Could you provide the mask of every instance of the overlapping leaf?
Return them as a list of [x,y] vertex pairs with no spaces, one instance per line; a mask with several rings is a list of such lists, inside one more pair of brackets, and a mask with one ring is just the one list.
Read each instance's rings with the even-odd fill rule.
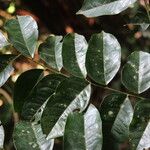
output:
[[59,72],[63,66],[62,61],[62,46],[61,39],[62,41],[62,36],[49,36],[46,40],[45,42],[40,45],[39,50],[40,58],[48,65],[53,68],[58,70]]
[[82,150],[101,150],[102,146],[102,124],[99,112],[98,111],[95,107],[95,106],[91,104],[85,114],[79,113],[77,112],[69,115],[66,123],[64,137],[64,149],[67,150],[81,149]]
[[82,8],[76,13],[78,14],[82,14],[86,16],[87,17],[94,17],[106,15],[114,15],[119,13],[123,11],[129,7],[131,7],[129,6],[133,4],[138,0],[84,0],[84,2]]
[[63,59],[63,65],[66,70],[73,75],[79,77],[86,77],[87,74],[85,66],[85,59],[87,50],[87,46],[88,46],[85,38],[81,35],[75,33],[74,35],[73,33],[71,34],[66,35],[63,41],[63,49],[62,53]]
[[16,55],[10,55],[12,54],[8,55],[0,55],[0,87],[5,83],[10,76],[14,69],[12,65],[12,61],[16,58]]
[[135,106],[133,119],[130,125],[130,136],[131,148],[134,150],[141,150],[150,148],[150,104],[149,100],[142,100],[138,102],[137,102],[136,106]]
[[22,53],[22,54],[26,56],[30,56],[33,57],[35,52],[37,43],[38,35],[38,29],[36,21],[30,16],[17,16],[17,18],[16,19],[12,19],[6,22],[5,27],[5,28],[8,33],[8,37],[10,41],[16,49]]
[[122,82],[127,89],[135,93],[141,93],[145,91],[149,88],[150,88],[150,54],[146,52],[138,51],[134,51],[129,57],[126,64],[125,65],[122,71]]
[[0,48],[2,48],[8,45],[8,42],[3,34],[0,32]]
[[58,137],[63,135],[65,125],[67,117],[69,113],[75,110],[78,110],[83,111],[86,107],[88,104],[90,98],[91,90],[91,86],[84,80],[79,78],[73,77],[72,77],[65,80],[59,85],[55,94],[49,99],[42,115],[41,122],[42,128],[44,133],[48,135],[47,139],[52,138]]
[[120,45],[117,40],[114,36],[108,33],[102,32],[103,33],[95,34],[93,35],[90,40],[86,58],[86,68],[89,76],[96,82],[101,84],[106,85],[111,81],[118,71],[120,67],[121,59],[121,49]]
[[4,141],[4,129],[2,125],[1,124],[1,120],[0,123],[0,149],[4,148],[3,147]]

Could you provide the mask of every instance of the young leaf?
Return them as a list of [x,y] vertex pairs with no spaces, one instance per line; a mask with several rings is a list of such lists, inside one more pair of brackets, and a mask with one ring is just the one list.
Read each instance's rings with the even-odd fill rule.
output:
[[128,61],[127,62],[124,66],[122,72],[122,82],[125,87],[129,90],[135,93],[141,93],[145,91],[149,88],[150,88],[150,54],[146,52],[139,51],[135,51],[128,57]]
[[142,100],[138,102],[137,103],[135,106],[133,119],[130,125],[130,136],[131,148],[134,150],[141,150],[150,148],[150,104],[149,100]]
[[62,41],[62,36],[49,36],[46,40],[45,42],[40,45],[39,50],[40,58],[48,65],[53,68],[58,70],[59,71],[61,70],[63,66],[62,61],[62,46],[61,39]]
[[10,55],[12,54],[8,55],[0,55],[0,87],[7,81],[14,69],[12,65],[12,61],[16,58],[16,55]]
[[16,149],[21,150],[21,149],[26,150],[39,150],[43,149],[43,145],[45,148],[46,146],[48,150],[52,150],[54,144],[54,140],[53,139],[48,141],[46,141],[45,136],[44,136],[40,127],[41,126],[36,126],[36,129],[31,122],[21,121],[20,122],[16,124],[13,135],[14,142]]
[[87,17],[94,17],[106,15],[113,15],[118,14],[126,9],[136,2],[138,0],[91,0],[93,1],[89,0],[84,0],[84,2],[82,8],[76,13],[78,14],[82,14],[86,16]]
[[87,52],[86,61],[86,66],[89,77],[90,77],[96,82],[100,84],[106,85],[111,81],[118,71],[120,67],[121,61],[121,49],[120,45],[117,40],[114,36],[108,33],[102,32],[103,33],[95,34],[90,38],[89,45]]
[[14,107],[15,111],[19,113],[20,114],[22,110],[22,108],[26,99],[33,89],[38,82],[43,76],[43,70],[41,69],[34,69],[27,71],[21,74],[18,78],[15,84],[14,89],[13,102],[14,100]]
[[66,123],[64,135],[64,149],[67,150],[72,150],[76,149],[85,150],[101,150],[102,146],[102,124],[99,112],[98,111],[95,107],[94,105],[90,105],[86,113],[83,116],[82,114],[77,112],[69,115]]
[[4,129],[2,125],[1,124],[1,120],[0,122],[0,149],[3,149],[4,139]]
[[86,70],[85,65],[85,60],[87,49],[88,43],[87,45],[86,39],[81,35],[72,33],[67,35],[66,35],[63,41],[63,52],[62,50],[63,62],[64,68],[72,74],[72,75],[83,78],[84,77],[85,79],[87,74]]
[[65,80],[60,84],[59,85],[55,94],[49,99],[42,115],[41,122],[42,127],[43,131],[46,135],[48,135],[47,139],[52,138],[58,137],[63,135],[65,125],[67,117],[69,113],[75,110],[78,110],[83,111],[86,107],[88,104],[90,98],[91,90],[91,85],[89,84],[84,80],[79,78],[73,77],[72,77]]
[[111,94],[104,98],[104,100],[101,106],[101,110],[100,111],[103,124],[104,142],[105,146],[108,146],[108,138],[110,141],[110,136],[112,135],[113,137],[118,143],[123,142],[127,140],[129,136],[129,126],[133,116],[133,109],[130,101],[126,95],[118,93],[113,93],[115,94]]
[[2,48],[8,45],[9,44],[4,35],[0,32],[0,48]]
[[38,29],[36,21],[30,16],[17,16],[17,18],[16,19],[12,19],[6,22],[5,27],[5,28],[8,33],[8,37],[10,41],[16,49],[24,55],[33,57],[35,52],[37,43],[38,35]]
[[33,117],[37,112],[40,108],[47,100],[56,90],[58,86],[66,77],[62,76],[64,75],[56,74],[51,74],[46,76],[42,79],[41,79],[33,89],[29,96],[25,99],[25,101],[23,105],[21,116],[23,119],[28,120],[32,119]]

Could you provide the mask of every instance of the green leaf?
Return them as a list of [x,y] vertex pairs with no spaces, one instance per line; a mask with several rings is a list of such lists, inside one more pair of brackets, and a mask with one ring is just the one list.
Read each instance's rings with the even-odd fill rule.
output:
[[82,114],[77,112],[69,115],[66,123],[64,137],[64,149],[67,150],[101,150],[102,146],[102,123],[99,112],[98,111],[95,107],[94,105],[90,105],[86,113],[83,116]]
[[8,45],[9,44],[4,35],[0,32],[0,49]]
[[40,45],[39,50],[40,58],[48,65],[53,68],[58,70],[59,71],[61,70],[63,66],[62,61],[62,46],[61,39],[62,41],[62,36],[49,36],[46,40],[45,42]]
[[87,49],[88,43],[87,45],[86,39],[81,35],[72,33],[67,35],[66,35],[63,41],[63,51],[62,49],[63,62],[64,68],[70,73],[75,76],[83,78],[84,77],[85,79],[87,74],[86,70],[85,65],[85,60]]
[[34,55],[36,48],[38,36],[38,29],[36,21],[30,16],[17,16],[17,18],[15,19],[8,20],[5,25],[5,28],[8,33],[8,37],[10,41],[17,50],[23,54],[23,55],[28,56],[34,57]]
[[89,42],[89,45],[86,58],[86,66],[89,77],[90,77],[96,82],[100,84],[106,85],[111,81],[118,71],[120,67],[121,61],[121,49],[120,45],[115,37],[108,33],[102,32],[98,34],[94,34],[91,38]]
[[13,135],[14,143],[17,150],[41,150],[45,148],[45,149],[52,150],[54,144],[54,140],[49,140],[49,141],[45,139],[45,136],[44,136],[40,127],[41,126],[34,126],[31,122],[21,121],[20,122],[16,124]]
[[4,139],[4,129],[2,125],[1,124],[1,120],[0,122],[0,149],[3,149]]
[[28,120],[32,119],[33,117],[37,112],[37,111],[41,111],[40,107],[45,103],[50,96],[54,93],[58,86],[66,77],[62,76],[64,75],[56,74],[51,74],[46,76],[42,79],[41,79],[33,89],[29,96],[26,98],[24,103],[23,106],[21,115],[23,119]]
[[41,122],[42,127],[43,131],[46,135],[48,135],[47,139],[52,138],[59,137],[63,135],[65,125],[67,117],[69,113],[75,110],[78,110],[83,111],[86,107],[88,104],[90,98],[91,92],[91,85],[89,84],[84,80],[79,78],[73,77],[72,77],[63,81],[58,87],[55,94],[49,99],[42,115]]
[[7,55],[3,54],[5,55],[0,55],[0,87],[7,81],[14,69],[12,65],[13,60],[16,58],[16,55],[13,55],[9,54],[11,55]]
[[136,2],[138,0],[91,0],[93,1],[89,0],[84,0],[84,2],[82,8],[76,13],[78,14],[82,14],[86,16],[87,17],[94,17],[106,15],[113,15],[118,14],[126,9]]
[[14,89],[13,102],[14,100],[14,107],[15,111],[19,113],[20,114],[22,110],[24,103],[36,84],[37,84],[37,83],[43,76],[43,70],[41,69],[34,69],[27,71],[21,74],[18,78],[15,84]]
[[148,100],[142,100],[138,102],[137,103],[135,106],[133,119],[130,125],[130,141],[132,144],[131,143],[132,150],[141,150],[150,148],[150,101]]
[[141,93],[145,91],[149,88],[150,88],[150,54],[146,52],[139,51],[135,51],[129,56],[127,62],[124,66],[122,72],[122,82],[125,87],[129,90],[135,93]]
[[[130,101],[126,95],[118,93],[114,93],[105,97],[101,106],[100,112],[103,124],[104,143],[105,147],[104,145],[105,148],[110,145],[109,144],[108,140],[110,140],[111,136],[115,139],[116,142],[120,143],[125,141],[128,140],[129,134],[129,126],[131,122],[133,115],[133,109]],[[114,144],[114,141],[113,142]]]

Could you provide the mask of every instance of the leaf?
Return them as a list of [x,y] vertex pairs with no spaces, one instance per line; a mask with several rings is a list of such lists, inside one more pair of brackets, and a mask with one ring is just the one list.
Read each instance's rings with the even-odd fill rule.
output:
[[4,139],[4,129],[2,125],[1,124],[1,120],[0,122],[0,149],[3,149]]
[[44,43],[43,43],[39,46],[39,50],[40,58],[48,65],[53,68],[58,70],[59,71],[61,70],[63,66],[62,61],[62,46],[61,39],[62,41],[62,36],[49,36]]
[[8,45],[9,44],[4,35],[0,32],[0,48],[2,48]]
[[67,150],[101,150],[102,148],[102,123],[99,112],[98,111],[95,107],[94,105],[90,105],[86,113],[83,115],[80,113],[76,112],[69,115],[66,123],[64,137],[64,149]]
[[16,124],[13,135],[14,142],[16,149],[20,150],[24,149],[22,150],[42,150],[43,148],[43,144],[45,148],[46,147],[46,145],[48,150],[52,150],[52,148],[54,144],[54,140],[48,141],[45,140],[45,136],[40,132],[42,132],[39,126],[35,126],[37,127],[35,129],[31,122],[21,121],[20,122]]
[[43,76],[43,70],[41,69],[34,69],[27,71],[21,74],[18,78],[15,84],[14,89],[13,102],[14,100],[14,107],[15,111],[19,113],[20,114],[22,110],[24,103],[26,100],[26,99],[33,89],[34,87],[37,83]]
[[17,50],[23,54],[23,55],[28,56],[34,57],[34,55],[36,48],[38,36],[38,29],[36,21],[30,16],[17,16],[17,18],[15,19],[8,20],[5,25],[5,28],[8,33],[8,37],[10,41]]
[[133,119],[130,125],[130,136],[131,148],[134,150],[141,150],[150,148],[150,104],[149,100],[142,100],[138,102],[137,103],[135,106],[134,110],[134,114]]
[[87,74],[86,70],[85,65],[85,60],[87,49],[88,44],[87,43],[85,38],[84,37],[84,36],[74,33],[69,33],[71,34],[66,35],[63,41],[63,51],[62,49],[63,62],[64,68],[70,73],[75,76],[83,78],[84,77],[85,79]]
[[11,55],[13,54],[8,55],[10,54],[7,55],[3,54],[4,55],[0,55],[0,87],[4,85],[3,84],[7,81],[14,69],[12,65],[12,61],[16,58],[16,55]]
[[93,1],[89,0],[84,0],[84,2],[82,8],[76,13],[78,14],[82,14],[86,16],[87,17],[96,17],[106,15],[113,15],[118,14],[126,9],[136,2],[138,0],[91,0]]
[[26,98],[24,103],[23,106],[21,115],[23,119],[27,120],[31,120],[35,114],[36,114],[38,110],[41,111],[40,107],[46,102],[49,97],[54,93],[58,86],[66,77],[62,76],[64,75],[56,74],[51,74],[46,76],[42,79],[41,79],[33,89],[29,96]]
[[[120,143],[125,141],[128,139],[129,135],[129,126],[131,122],[133,115],[133,109],[130,101],[126,95],[118,93],[114,93],[105,97],[101,106],[100,112],[103,124],[104,143],[105,147],[104,145],[105,148],[110,145],[108,143],[114,138],[116,142]],[[109,139],[110,141],[108,141]],[[111,137],[112,135],[112,138]],[[114,143],[114,140],[113,142]]]
[[91,85],[89,84],[84,80],[79,78],[73,77],[72,77],[63,81],[58,87],[55,94],[49,99],[42,115],[41,122],[42,129],[45,134],[48,135],[47,138],[47,139],[59,137],[63,135],[65,125],[67,117],[69,113],[75,110],[78,110],[83,111],[87,106],[90,98],[91,92]]
[[139,94],[147,90],[150,86],[150,54],[146,52],[139,51],[135,51],[129,56],[127,62],[124,66],[122,72],[122,82],[125,87],[129,90],[135,93],[139,93]]
[[115,37],[108,33],[102,32],[98,34],[94,34],[91,38],[89,42],[89,46],[87,51],[86,62],[86,66],[89,77],[93,79],[96,82],[100,84],[106,85],[111,81],[118,71],[120,67],[121,61],[121,49],[120,45]]

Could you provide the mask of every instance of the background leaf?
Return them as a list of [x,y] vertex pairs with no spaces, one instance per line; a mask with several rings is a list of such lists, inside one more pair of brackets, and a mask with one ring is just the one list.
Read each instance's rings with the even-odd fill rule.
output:
[[150,88],[150,54],[146,52],[139,51],[135,51],[129,56],[127,62],[124,66],[122,72],[122,82],[125,87],[129,90],[135,93],[139,93],[139,94],[145,91],[149,88]]
[[8,55],[2,54],[4,55],[0,55],[0,87],[7,81],[14,69],[12,65],[12,61],[16,58],[16,55],[11,55],[13,54]]
[[89,77],[90,77],[96,82],[100,84],[106,85],[111,81],[118,71],[120,67],[121,59],[121,49],[120,45],[115,37],[109,33],[101,32],[102,33],[92,35],[92,36],[89,42],[89,45],[86,58],[86,66]]
[[89,0],[84,0],[84,2],[82,8],[76,13],[78,14],[82,14],[86,16],[87,17],[96,17],[106,15],[114,15],[119,13],[123,11],[129,7],[131,7],[129,6],[133,4],[138,0],[91,0],[93,1]]
[[2,48],[8,45],[9,44],[4,35],[0,32],[0,48]]
[[63,42],[63,52],[62,50],[63,62],[64,68],[70,73],[75,76],[80,77],[85,77],[85,79],[87,74],[86,70],[85,65],[85,60],[87,49],[88,43],[87,45],[86,39],[81,35],[72,33],[65,36]]
[[8,33],[8,37],[10,41],[16,49],[24,55],[33,57],[36,49],[38,36],[38,29],[36,21],[30,16],[17,16],[17,18],[15,19],[8,20],[5,25],[5,28]]
[[4,148],[3,147],[4,141],[4,130],[2,125],[1,124],[1,120],[0,123],[0,149]]
[[56,93],[49,99],[42,115],[41,122],[42,127],[43,131],[46,135],[48,135],[47,139],[52,138],[58,137],[63,135],[65,125],[67,117],[69,113],[75,110],[78,110],[83,111],[86,107],[88,104],[90,98],[91,92],[91,87],[85,80],[78,78],[73,77],[63,81],[58,87]]
[[64,149],[67,150],[72,150],[76,149],[87,150],[87,149],[92,150],[101,150],[102,146],[102,124],[99,112],[98,111],[95,107],[94,105],[90,105],[86,113],[83,115],[80,113],[76,113],[78,112],[69,115],[66,123],[64,137]]
[[61,70],[63,66],[62,61],[62,46],[61,39],[62,41],[62,36],[49,36],[46,40],[45,42],[40,45],[39,50],[40,58],[48,65],[53,68],[58,70],[59,71]]

